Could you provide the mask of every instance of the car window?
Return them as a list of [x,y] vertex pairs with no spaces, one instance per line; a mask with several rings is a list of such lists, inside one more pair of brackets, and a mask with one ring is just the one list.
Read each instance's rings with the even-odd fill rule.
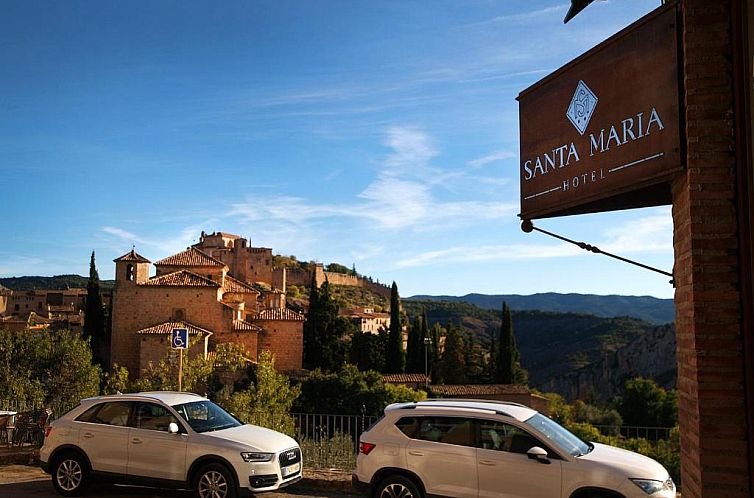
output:
[[173,406],[173,408],[188,424],[193,430],[200,433],[227,429],[243,425],[240,421],[217,405],[208,400],[202,400]]
[[116,426],[127,426],[133,402],[108,402],[99,404],[91,408],[86,411],[76,419],[77,421]]
[[395,421],[395,426],[409,438],[414,438],[415,435],[420,425],[421,418],[417,417],[401,417],[396,423]]
[[465,446],[474,446],[474,423],[471,419],[452,417],[417,417],[418,421],[418,425],[414,435],[414,439],[450,444]]
[[174,423],[178,424],[178,420],[164,407],[153,403],[139,403],[136,414],[136,427],[142,429],[161,431],[167,431],[170,423]]
[[532,447],[537,446],[547,449],[545,445],[525,431],[515,426],[500,422],[483,420],[485,421],[480,421],[479,446],[481,448],[524,454]]

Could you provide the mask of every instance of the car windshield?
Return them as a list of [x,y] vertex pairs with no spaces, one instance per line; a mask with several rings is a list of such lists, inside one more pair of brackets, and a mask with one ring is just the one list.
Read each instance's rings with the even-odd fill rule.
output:
[[537,414],[525,421],[525,423],[534,428],[544,435],[551,441],[570,454],[577,457],[591,452],[592,446],[585,442],[557,423],[547,417],[540,414]]
[[243,424],[216,404],[208,400],[204,400],[172,406],[177,412],[190,426],[195,431],[199,433],[226,429],[241,426]]

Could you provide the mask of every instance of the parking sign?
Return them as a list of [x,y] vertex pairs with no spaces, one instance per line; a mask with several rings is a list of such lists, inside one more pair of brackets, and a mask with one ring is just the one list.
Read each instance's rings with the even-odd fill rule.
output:
[[173,328],[172,331],[172,336],[171,347],[175,349],[188,349],[188,330],[185,328]]

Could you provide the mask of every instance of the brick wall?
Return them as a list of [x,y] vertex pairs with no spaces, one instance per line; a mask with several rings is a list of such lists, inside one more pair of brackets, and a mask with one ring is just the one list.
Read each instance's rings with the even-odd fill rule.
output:
[[138,370],[140,358],[139,349],[139,340],[136,331],[170,320],[175,309],[183,309],[185,320],[199,327],[215,332],[227,331],[232,323],[232,310],[219,303],[217,289],[201,287],[163,287],[137,286],[129,282],[118,282],[114,292],[112,341],[111,346],[111,362],[127,367],[132,374]]
[[272,351],[275,355],[275,360],[276,369],[280,371],[300,370],[302,367],[303,345],[303,331],[302,322],[298,321],[271,321],[257,321],[256,323],[264,328],[264,332],[260,333],[258,348],[259,352],[266,350]]
[[682,4],[686,133],[687,139],[687,170],[672,183],[676,290],[675,294],[679,406],[681,437],[683,497],[750,497],[749,482],[743,360],[742,324],[739,288],[739,251],[737,230],[733,108],[731,18],[730,1],[684,0]]

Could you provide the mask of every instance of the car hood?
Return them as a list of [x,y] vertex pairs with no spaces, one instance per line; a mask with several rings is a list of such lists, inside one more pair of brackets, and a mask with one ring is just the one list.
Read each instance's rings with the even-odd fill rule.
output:
[[663,481],[668,478],[668,472],[661,464],[650,458],[634,452],[598,443],[591,443],[595,446],[591,452],[578,458],[578,460],[589,462],[612,469],[628,478],[638,478],[659,480]]
[[241,426],[205,433],[203,435],[235,442],[254,450],[265,452],[279,452],[294,447],[299,446],[294,439],[282,433],[269,429],[253,425],[247,424]]

